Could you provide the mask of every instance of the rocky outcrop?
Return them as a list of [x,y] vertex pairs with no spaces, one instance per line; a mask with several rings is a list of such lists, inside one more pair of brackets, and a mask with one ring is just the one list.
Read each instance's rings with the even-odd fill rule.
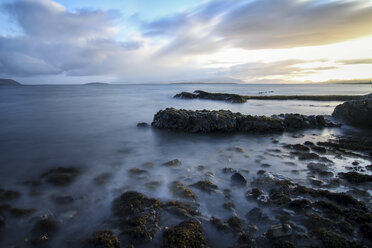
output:
[[244,115],[240,113],[234,113],[228,110],[209,111],[207,110],[198,110],[194,111],[181,109],[168,108],[155,114],[152,126],[160,128],[196,133],[229,132],[242,132],[265,133],[270,133],[279,132],[309,128],[313,128],[334,127],[339,125],[332,122],[321,115],[313,116],[315,115],[308,116],[297,114],[283,114],[270,116],[258,116]]
[[183,92],[179,93],[174,96],[176,98],[193,99],[197,98],[202,99],[217,100],[222,101],[226,101],[234,103],[242,103],[246,102],[246,99],[242,96],[236,94],[218,93],[211,93],[199,90],[197,90],[193,92],[195,93]]
[[372,93],[359,99],[348,101],[341,104],[337,106],[332,114],[332,116],[343,121],[348,124],[357,126],[361,126],[365,127],[372,128]]

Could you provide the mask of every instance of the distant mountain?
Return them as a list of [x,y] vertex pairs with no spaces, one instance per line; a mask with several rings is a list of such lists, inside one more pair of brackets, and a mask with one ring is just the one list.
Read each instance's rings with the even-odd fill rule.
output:
[[110,85],[108,83],[98,82],[92,82],[84,84],[85,85],[99,86]]
[[0,86],[18,86],[23,85],[18,82],[14,80],[10,79],[1,79],[0,77]]

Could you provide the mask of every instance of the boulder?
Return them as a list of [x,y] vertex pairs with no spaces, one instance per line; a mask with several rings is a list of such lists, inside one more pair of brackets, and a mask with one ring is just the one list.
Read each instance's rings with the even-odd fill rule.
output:
[[231,176],[231,180],[234,185],[243,186],[245,186],[247,183],[246,179],[238,172],[236,172]]
[[332,114],[333,117],[343,121],[348,124],[352,125],[365,127],[372,128],[372,93],[359,99],[348,101],[336,106]]
[[163,243],[162,248],[186,248],[184,247],[193,248],[198,248],[207,247],[207,246],[201,225],[197,222],[193,221],[185,221],[172,228],[165,228],[163,235]]

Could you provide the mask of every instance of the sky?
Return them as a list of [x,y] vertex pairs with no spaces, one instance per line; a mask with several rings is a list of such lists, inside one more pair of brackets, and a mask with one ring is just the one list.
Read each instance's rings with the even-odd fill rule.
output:
[[372,0],[176,0],[0,0],[0,78],[11,78],[26,84],[74,84],[92,82],[131,83],[162,83],[192,81],[220,82],[269,83],[311,83],[331,81],[359,81],[372,79]]

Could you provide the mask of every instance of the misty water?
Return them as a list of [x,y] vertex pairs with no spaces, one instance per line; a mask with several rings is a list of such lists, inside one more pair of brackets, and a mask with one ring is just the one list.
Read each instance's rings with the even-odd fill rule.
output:
[[[176,180],[188,185],[203,179],[209,179],[219,187],[218,192],[210,194],[194,189],[202,218],[207,219],[213,216],[223,219],[236,215],[243,219],[247,212],[257,206],[257,202],[246,200],[245,192],[252,188],[249,183],[255,178],[258,171],[263,169],[277,177],[287,178],[304,185],[310,185],[307,161],[300,161],[283,148],[284,144],[302,144],[306,141],[325,141],[339,135],[365,135],[368,131],[344,125],[340,128],[315,129],[279,134],[193,134],[179,133],[147,127],[137,127],[137,122],[146,122],[150,124],[156,112],[167,107],[190,109],[225,109],[250,115],[268,115],[284,113],[316,114],[329,115],[340,102],[316,101],[302,101],[250,100],[242,104],[201,100],[174,99],[173,95],[182,91],[193,91],[198,89],[213,92],[237,93],[243,95],[258,95],[260,91],[270,95],[363,95],[371,92],[371,85],[343,85],[339,84],[311,85],[225,85],[176,84],[172,85],[118,85],[96,86],[40,86],[0,87],[0,188],[21,191],[21,197],[10,202],[12,206],[22,208],[36,208],[36,212],[25,218],[8,217],[4,235],[0,240],[0,247],[23,247],[35,222],[35,218],[44,214],[51,216],[60,222],[60,227],[51,247],[78,246],[79,241],[90,236],[93,231],[113,228],[110,221],[112,217],[111,207],[113,199],[125,191],[134,190],[161,200],[183,200],[170,192],[170,183]],[[67,187],[56,187],[44,181],[40,185],[32,186],[28,182],[39,179],[42,173],[58,166],[78,168],[82,172],[75,181]],[[231,234],[218,235],[211,225],[203,224],[208,244],[212,247],[227,247],[234,238]],[[322,155],[333,161],[332,170],[335,175],[356,160],[363,166],[371,164],[369,159],[350,157],[337,158],[330,154]],[[221,172],[224,167],[231,167],[239,171],[249,182],[244,188],[231,186],[230,175]],[[57,204],[53,198],[70,194],[75,200],[69,204]],[[148,171],[147,175],[142,177],[130,176],[130,168],[140,168]],[[158,247],[161,242],[161,231],[152,242],[137,247]],[[161,164],[178,158],[183,164],[175,168],[166,167]],[[175,217],[161,220],[163,226],[173,226],[180,221]],[[228,201],[236,206],[230,211],[221,206]],[[224,193],[225,188],[231,190],[231,200],[227,200]],[[349,187],[341,186],[331,190],[348,192]],[[98,184],[96,178],[103,175],[106,181]],[[259,233],[267,230],[268,226],[259,226]],[[268,207],[264,211],[273,216]],[[331,178],[321,179],[326,184]]]

